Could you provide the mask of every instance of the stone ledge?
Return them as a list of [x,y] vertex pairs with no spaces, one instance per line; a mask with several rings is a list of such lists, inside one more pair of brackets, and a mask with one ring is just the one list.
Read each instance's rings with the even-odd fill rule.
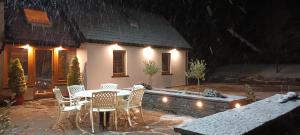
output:
[[299,113],[300,109],[300,100],[291,100],[285,103],[278,103],[278,100],[281,95],[278,94],[268,98],[248,105],[218,113],[213,115],[198,119],[188,123],[181,125],[175,127],[174,130],[184,135],[190,134],[199,135],[208,135],[212,134],[217,135],[224,135],[231,134],[235,135],[244,134],[287,134],[285,133],[293,134],[294,132],[290,130],[297,129],[299,131],[300,120],[299,122],[300,117]]

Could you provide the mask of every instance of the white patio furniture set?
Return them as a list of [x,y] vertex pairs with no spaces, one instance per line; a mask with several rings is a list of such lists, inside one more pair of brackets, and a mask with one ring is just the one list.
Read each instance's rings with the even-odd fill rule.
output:
[[115,115],[113,115],[115,129],[117,130],[118,120],[118,111],[124,111],[126,115],[125,115],[128,122],[129,126],[132,126],[132,122],[130,116],[130,109],[138,108],[142,120],[144,121],[142,110],[142,102],[144,91],[144,87],[141,85],[134,85],[131,90],[124,90],[118,89],[118,84],[108,83],[105,84],[101,84],[100,89],[92,90],[85,90],[85,87],[82,85],[76,85],[68,86],[69,98],[63,97],[59,88],[55,87],[53,90],[56,99],[58,103],[58,108],[59,112],[56,125],[62,120],[63,114],[67,113],[76,112],[76,126],[81,130],[82,130],[79,126],[79,122],[81,119],[81,112],[83,108],[89,112],[91,125],[92,129],[92,133],[94,133],[94,119],[93,112],[100,112],[104,114],[103,121],[104,126],[106,126],[106,112],[111,112]]

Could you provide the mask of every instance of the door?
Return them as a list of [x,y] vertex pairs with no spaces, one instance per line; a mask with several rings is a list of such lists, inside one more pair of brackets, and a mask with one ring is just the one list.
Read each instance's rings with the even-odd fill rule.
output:
[[52,74],[53,62],[52,49],[36,49],[35,54],[35,61],[36,79],[35,83],[36,87],[36,91],[35,94],[43,96],[52,95]]

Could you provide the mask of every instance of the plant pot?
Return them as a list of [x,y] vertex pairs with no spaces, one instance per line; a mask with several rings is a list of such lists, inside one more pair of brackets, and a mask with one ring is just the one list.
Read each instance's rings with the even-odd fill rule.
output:
[[23,105],[24,103],[24,96],[17,96],[15,99],[15,103],[12,105]]

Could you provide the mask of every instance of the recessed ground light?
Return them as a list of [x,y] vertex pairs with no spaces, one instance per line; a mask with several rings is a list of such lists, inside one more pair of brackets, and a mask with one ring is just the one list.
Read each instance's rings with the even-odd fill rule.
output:
[[242,106],[238,103],[236,103],[235,106],[235,108],[240,108]]
[[197,107],[202,108],[203,107],[203,103],[200,101],[199,101],[196,103]]
[[163,97],[162,99],[163,103],[167,103],[168,102],[168,98],[167,97]]

